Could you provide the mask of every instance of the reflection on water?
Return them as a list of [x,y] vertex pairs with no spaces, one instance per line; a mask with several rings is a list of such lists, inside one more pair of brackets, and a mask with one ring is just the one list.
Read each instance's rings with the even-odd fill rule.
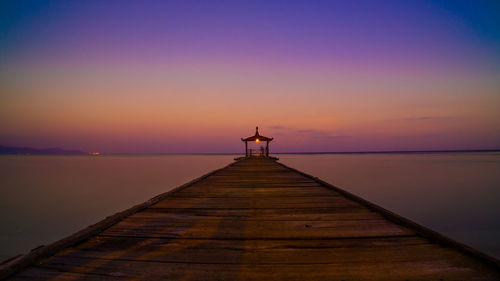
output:
[[500,152],[473,153],[464,153],[358,154],[284,155],[280,155],[281,162],[287,165],[318,177],[341,188],[364,198],[385,208],[493,256],[500,257],[500,199]]
[[69,235],[112,214],[147,200],[213,170],[224,166],[231,162],[234,157],[229,155],[219,156],[182,155],[132,156],[10,156],[2,155],[0,161],[0,261],[19,253],[25,253],[36,246],[49,243]]
[[[67,236],[116,212],[121,211],[211,171],[229,164],[235,156],[159,155],[153,156],[0,156],[0,260]],[[280,162],[311,174],[453,238],[495,256],[500,257],[500,195],[500,153],[418,153],[414,154],[334,154],[312,155],[280,155]]]

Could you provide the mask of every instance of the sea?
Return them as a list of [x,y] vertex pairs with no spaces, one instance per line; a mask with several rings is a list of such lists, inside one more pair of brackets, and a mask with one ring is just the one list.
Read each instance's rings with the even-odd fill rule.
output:
[[[109,155],[97,156],[75,155],[0,155],[0,262],[18,254],[26,253],[41,245],[46,245],[72,234],[115,213],[126,209],[172,189],[202,175],[231,163],[237,155]],[[415,153],[335,153],[313,154],[278,154],[281,163],[310,174],[411,220],[494,257],[500,258],[500,152],[419,152]]]

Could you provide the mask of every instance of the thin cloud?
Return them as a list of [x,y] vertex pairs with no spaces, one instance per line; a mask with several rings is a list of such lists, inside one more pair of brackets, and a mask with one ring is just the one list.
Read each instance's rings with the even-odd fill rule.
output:
[[417,117],[410,117],[403,119],[406,121],[432,121],[445,120],[449,120],[454,119],[454,117],[440,116],[421,116]]
[[310,136],[310,137],[314,139],[329,140],[336,140],[336,139],[349,137],[350,136],[338,135],[332,135],[329,133],[324,131],[311,129],[304,129],[300,130],[296,130],[296,132],[302,134],[306,134]]
[[296,130],[297,133],[318,133],[322,131],[308,129],[304,129],[302,130]]
[[289,129],[289,128],[284,126],[278,125],[272,125],[274,126],[269,126],[270,129],[281,130]]

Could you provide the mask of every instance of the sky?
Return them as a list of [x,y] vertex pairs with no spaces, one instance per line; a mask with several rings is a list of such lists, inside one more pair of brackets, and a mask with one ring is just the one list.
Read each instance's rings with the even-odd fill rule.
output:
[[102,0],[74,1],[44,1],[2,0],[0,4],[0,145],[42,148],[53,147],[110,153],[225,153],[245,151],[240,138],[252,135],[258,125],[262,135],[275,138],[269,147],[271,152],[317,152],[500,149],[500,1],[355,0],[349,1],[120,1]]

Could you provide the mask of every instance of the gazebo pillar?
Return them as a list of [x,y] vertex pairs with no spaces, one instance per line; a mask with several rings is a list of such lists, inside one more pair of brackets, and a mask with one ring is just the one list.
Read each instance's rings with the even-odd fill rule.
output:
[[245,156],[248,157],[248,143],[249,142],[245,141]]
[[269,157],[269,142],[267,139],[266,144],[266,148],[265,153],[266,157]]

